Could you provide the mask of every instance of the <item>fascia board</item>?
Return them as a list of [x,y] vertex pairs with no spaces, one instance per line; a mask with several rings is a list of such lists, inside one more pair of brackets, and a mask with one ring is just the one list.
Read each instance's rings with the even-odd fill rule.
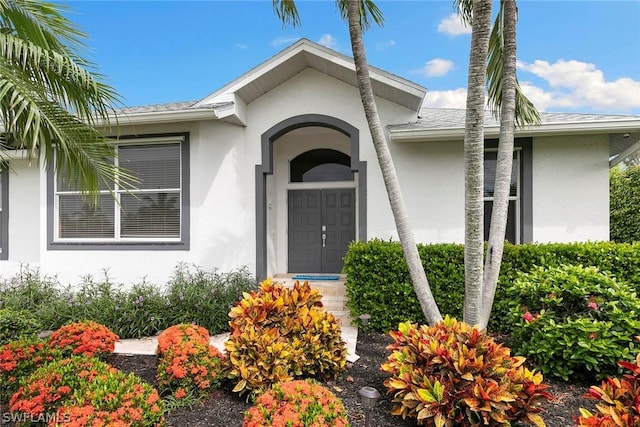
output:
[[146,124],[192,121],[207,120],[217,119],[215,109],[208,109],[200,109],[184,110],[161,112],[149,112],[129,114],[123,113],[117,115],[111,116],[110,121],[108,124],[100,119],[96,120],[96,126],[115,125]]
[[[607,133],[630,132],[640,130],[640,120],[635,119],[633,120],[620,120],[589,122],[571,123],[549,123],[536,126],[527,126],[520,129],[516,129],[516,136],[520,137],[535,136],[545,136],[562,134],[566,135],[571,134],[590,134]],[[460,140],[465,138],[465,128],[455,127],[457,128],[413,129],[389,129],[389,136],[391,141],[398,142],[419,142]],[[484,132],[485,137],[493,138],[499,137],[500,131],[500,126],[485,127]]]

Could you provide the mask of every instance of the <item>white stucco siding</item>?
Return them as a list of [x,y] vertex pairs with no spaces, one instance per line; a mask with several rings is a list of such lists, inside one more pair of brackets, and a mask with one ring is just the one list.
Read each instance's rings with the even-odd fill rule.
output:
[[8,217],[8,261],[0,261],[0,274],[11,273],[19,270],[21,263],[38,263],[40,256],[39,244],[42,227],[41,220],[41,210],[45,208],[40,204],[40,186],[39,177],[40,171],[37,160],[31,162],[19,159],[11,159],[10,164],[10,169],[8,177],[9,185],[8,194],[9,198],[6,213]]
[[[411,143],[391,143],[392,154],[409,214],[416,241],[424,243],[461,243],[464,239],[464,162],[462,141],[449,141],[445,142]],[[391,235],[396,239],[395,227],[377,237],[387,238]],[[386,197],[386,192],[376,197]]]
[[160,285],[166,283],[178,263],[183,262],[207,268],[217,268],[226,271],[245,265],[254,269],[255,255],[254,186],[254,166],[245,164],[243,128],[226,123],[209,121],[205,122],[169,125],[124,127],[119,131],[121,135],[143,135],[188,132],[190,137],[190,250],[48,250],[46,238],[46,175],[44,171],[17,169],[17,176],[11,176],[10,206],[13,213],[10,225],[10,255],[12,262],[0,262],[0,271],[4,277],[15,273],[20,262],[27,262],[33,267],[38,267],[44,274],[57,275],[62,283],[75,285],[86,275],[101,276],[106,269],[113,280],[128,285],[144,280]]
[[609,240],[608,136],[604,135],[587,136],[541,137],[533,140],[532,168],[533,240],[537,242],[569,242]]

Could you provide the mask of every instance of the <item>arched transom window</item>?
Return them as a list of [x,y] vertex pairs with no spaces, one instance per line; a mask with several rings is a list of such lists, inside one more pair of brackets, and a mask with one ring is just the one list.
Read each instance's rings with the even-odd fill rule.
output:
[[354,181],[354,176],[350,166],[351,161],[351,157],[337,150],[327,149],[314,149],[301,154],[295,158],[290,163],[290,182],[315,182],[338,181]]

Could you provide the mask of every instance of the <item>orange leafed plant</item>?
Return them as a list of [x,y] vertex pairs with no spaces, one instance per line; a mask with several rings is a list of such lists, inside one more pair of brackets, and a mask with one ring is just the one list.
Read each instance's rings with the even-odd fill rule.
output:
[[[634,363],[623,361],[618,362],[619,366],[629,371],[621,378],[607,378],[603,380],[600,386],[591,386],[585,397],[600,401],[596,406],[597,412],[593,414],[584,408],[580,408],[580,416],[577,420],[578,426],[591,427],[615,427],[640,426],[640,354],[638,354]],[[640,337],[635,338],[640,342]]]
[[299,378],[310,377],[324,379],[334,377],[346,367],[346,344],[342,341],[340,324],[333,316],[322,308],[321,295],[306,282],[302,284],[296,281],[291,289],[265,279],[257,292],[245,293],[243,299],[229,312],[231,335],[225,346],[229,359],[229,378],[236,382],[233,392],[243,393],[248,391],[255,394],[260,393],[276,383]]
[[416,419],[419,425],[438,426],[510,425],[514,421],[523,421],[539,426],[545,425],[538,413],[540,403],[553,397],[545,391],[548,387],[542,383],[542,374],[531,371],[523,366],[524,358],[511,356],[509,349],[497,343],[484,332],[447,316],[443,321],[433,326],[419,326],[408,322],[399,324],[399,330],[389,332],[395,342],[386,347],[391,353],[381,368],[392,376],[383,383],[393,395],[392,414]]

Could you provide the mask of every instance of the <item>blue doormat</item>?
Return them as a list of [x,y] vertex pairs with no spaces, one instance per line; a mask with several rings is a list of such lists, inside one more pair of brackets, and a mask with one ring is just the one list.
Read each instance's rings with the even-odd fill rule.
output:
[[339,276],[337,275],[296,275],[292,277],[292,279],[297,280],[303,280],[324,281],[334,281],[339,280]]

